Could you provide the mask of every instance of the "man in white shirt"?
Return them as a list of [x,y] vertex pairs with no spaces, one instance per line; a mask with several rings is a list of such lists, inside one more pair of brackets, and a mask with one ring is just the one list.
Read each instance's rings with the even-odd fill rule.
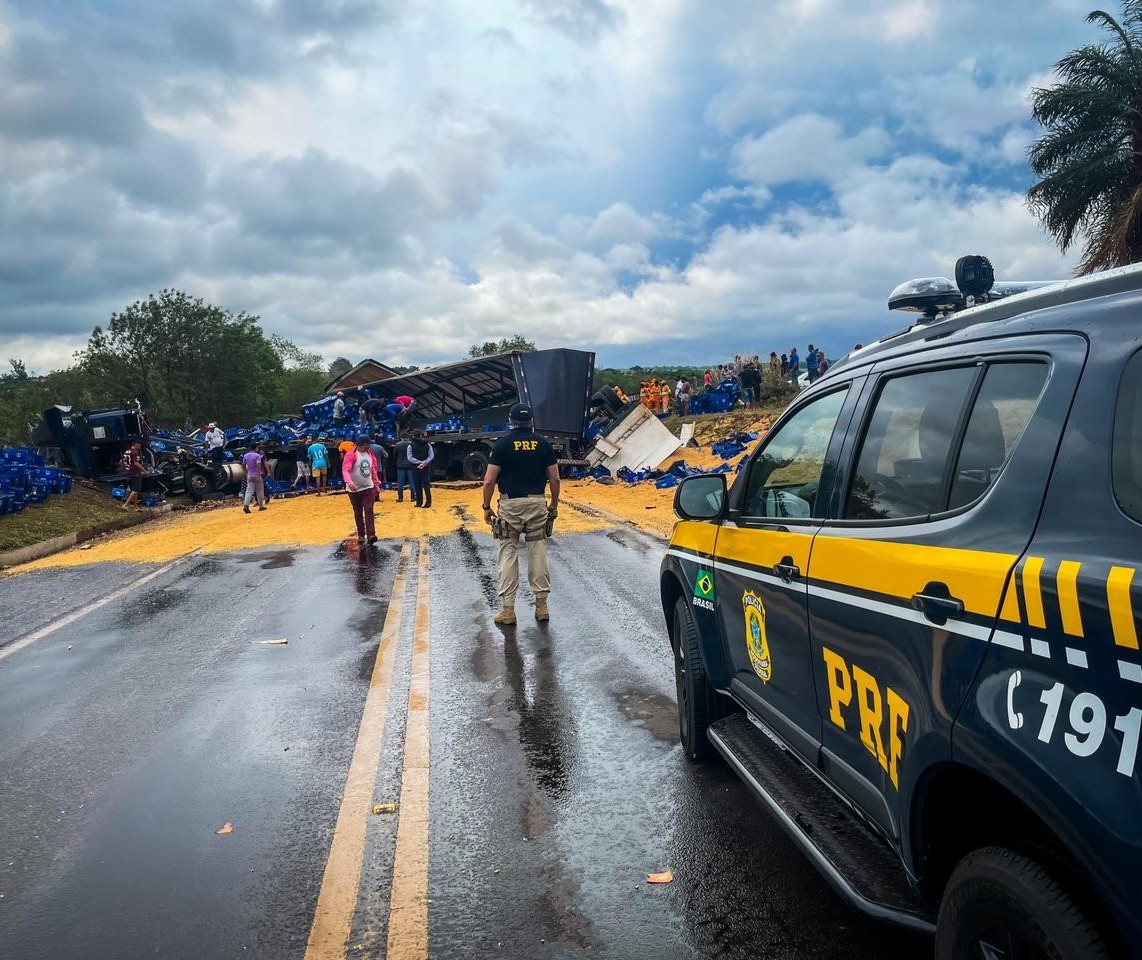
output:
[[220,430],[215,422],[211,422],[207,426],[204,438],[206,443],[206,454],[207,458],[220,463],[223,459],[223,453],[226,441],[225,434]]

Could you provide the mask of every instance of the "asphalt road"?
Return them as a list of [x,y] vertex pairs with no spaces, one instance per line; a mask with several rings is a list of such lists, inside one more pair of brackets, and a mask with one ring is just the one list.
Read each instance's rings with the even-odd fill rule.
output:
[[[691,765],[677,746],[672,671],[657,601],[658,543],[619,530],[559,538],[552,544],[552,622],[538,626],[521,597],[520,626],[504,631],[492,625],[494,541],[465,532],[408,546],[400,602],[388,617],[401,544],[191,557],[139,588],[21,647],[20,641],[155,568],[111,565],[32,573],[0,581],[0,958],[304,957],[314,920],[335,897],[326,868],[333,845],[361,869],[346,914],[349,956],[387,956],[416,956],[401,930],[425,912],[431,957],[458,958],[913,958],[929,954],[931,944],[866,922],[847,910],[723,764]],[[399,802],[399,815],[368,815],[361,843],[345,845],[344,806],[360,812],[346,785],[352,767],[368,775],[372,802]],[[393,627],[391,690],[383,704],[377,692],[378,648],[387,620]],[[354,753],[363,716],[379,705],[387,716],[382,735],[362,738],[375,770]],[[416,757],[429,752],[425,830],[417,833]],[[646,873],[673,870],[673,884],[650,886]],[[427,549],[427,586],[417,574],[418,549]],[[427,899],[416,891],[417,870],[426,861]],[[420,738],[410,708],[428,717]]]

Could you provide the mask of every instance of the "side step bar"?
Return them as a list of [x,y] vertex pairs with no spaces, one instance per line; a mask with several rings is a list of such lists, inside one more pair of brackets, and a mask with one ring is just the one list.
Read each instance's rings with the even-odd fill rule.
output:
[[935,933],[934,919],[918,893],[912,887],[896,854],[858,819],[820,779],[761,729],[745,713],[736,713],[712,725],[707,732],[711,742],[750,789],[759,798],[798,847],[808,856],[837,894],[855,910],[870,917],[927,934]]

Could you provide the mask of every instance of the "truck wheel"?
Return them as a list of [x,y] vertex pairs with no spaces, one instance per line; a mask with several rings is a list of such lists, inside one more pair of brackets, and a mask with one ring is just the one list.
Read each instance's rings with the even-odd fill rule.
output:
[[489,457],[486,452],[478,450],[467,454],[463,460],[462,469],[464,480],[483,480],[489,463]]
[[195,466],[187,469],[184,475],[184,481],[187,492],[196,500],[202,500],[209,496],[214,490],[214,481],[210,471],[202,467]]
[[672,632],[680,742],[687,757],[695,762],[713,757],[715,751],[707,736],[707,727],[726,714],[721,699],[708,682],[701,658],[699,634],[685,598],[678,598],[674,607]]
[[1001,957],[1053,960],[1082,957],[1086,960],[1107,960],[1110,956],[1108,946],[1091,919],[1042,864],[1001,847],[986,847],[970,853],[954,869],[940,904],[936,937],[936,960],[990,960]]
[[294,481],[296,479],[297,461],[291,460],[278,460],[275,467],[273,479],[278,482],[287,483]]

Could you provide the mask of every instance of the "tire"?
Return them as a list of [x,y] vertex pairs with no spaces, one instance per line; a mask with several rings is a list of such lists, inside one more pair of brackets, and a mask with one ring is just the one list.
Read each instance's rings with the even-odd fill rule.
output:
[[672,643],[674,658],[679,726],[679,738],[686,756],[693,761],[703,761],[712,757],[717,753],[707,737],[707,730],[712,723],[726,715],[726,708],[707,680],[701,657],[701,640],[686,600],[681,597],[675,601],[672,624]]
[[1110,950],[1096,925],[1043,864],[1002,847],[988,847],[974,851],[959,863],[951,875],[940,905],[936,937],[936,960],[987,960],[992,957],[1044,958],[1048,960],[1109,960]]
[[488,453],[480,449],[467,454],[462,463],[462,473],[464,480],[483,480],[490,461]]
[[296,479],[297,461],[293,460],[279,459],[275,466],[273,479],[280,483],[291,483]]
[[215,485],[212,472],[202,467],[195,466],[187,469],[184,475],[184,482],[187,493],[197,500],[202,500],[214,493]]

